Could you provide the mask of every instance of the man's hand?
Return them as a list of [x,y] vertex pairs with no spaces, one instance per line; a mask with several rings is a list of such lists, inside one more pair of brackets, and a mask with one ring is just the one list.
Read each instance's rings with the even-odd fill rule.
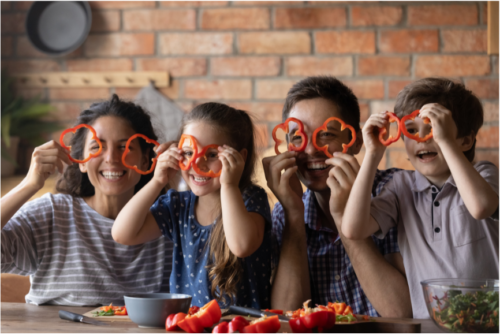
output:
[[453,142],[456,140],[458,131],[457,127],[452,117],[452,113],[447,109],[443,106],[437,103],[431,103],[423,106],[420,110],[419,118],[429,118],[431,121],[433,136],[434,141],[439,145],[446,142]]

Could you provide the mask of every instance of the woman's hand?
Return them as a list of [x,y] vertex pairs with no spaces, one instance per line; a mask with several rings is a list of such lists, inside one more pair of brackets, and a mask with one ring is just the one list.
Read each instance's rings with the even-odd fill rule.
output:
[[157,162],[154,173],[153,180],[161,184],[163,188],[168,182],[177,172],[180,168],[178,162],[183,160],[182,149],[178,148],[176,141],[171,141],[166,143],[161,144],[155,151],[158,156]]
[[222,172],[220,177],[220,181],[221,185],[233,185],[237,187],[241,178],[245,165],[245,161],[241,153],[234,149],[226,145],[218,147],[219,152],[218,154],[219,158],[222,163]]
[[68,158],[69,151],[53,140],[35,148],[33,153],[29,170],[24,182],[26,186],[31,187],[36,190],[42,189],[47,178],[58,170],[61,174],[63,171],[63,162],[70,166],[74,163]]

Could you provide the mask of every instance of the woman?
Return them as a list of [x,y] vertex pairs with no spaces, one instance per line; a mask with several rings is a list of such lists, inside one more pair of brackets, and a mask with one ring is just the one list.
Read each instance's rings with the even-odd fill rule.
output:
[[[138,132],[152,139],[156,139],[149,117],[140,106],[118,100],[118,96],[113,95],[112,100],[94,104],[80,114],[77,123],[91,125],[102,143],[102,152],[85,163],[73,164],[68,157],[68,151],[52,140],[35,149],[27,176],[19,185],[1,199],[1,272],[5,272],[31,276],[31,288],[25,301],[34,304],[50,304],[80,306],[93,305],[123,304],[123,295],[164,291],[168,291],[168,275],[172,265],[165,265],[165,258],[171,259],[170,251],[166,253],[167,245],[163,237],[138,246],[124,246],[114,242],[111,236],[111,228],[118,213],[134,194],[151,179],[152,174],[143,176],[123,165],[121,158],[127,139]],[[90,131],[84,127],[76,132],[71,142],[73,157],[82,160],[98,147]],[[26,203],[44,184],[46,179],[57,169],[62,172],[64,163],[69,165],[57,185],[58,194],[47,193],[40,198]],[[137,152],[142,170],[148,170],[155,152],[143,142]]]

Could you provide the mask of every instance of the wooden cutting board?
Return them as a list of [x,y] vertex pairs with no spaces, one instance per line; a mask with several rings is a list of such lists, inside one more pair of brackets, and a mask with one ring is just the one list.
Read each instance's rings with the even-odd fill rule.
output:
[[113,322],[116,321],[127,321],[132,322],[128,316],[129,315],[124,315],[104,316],[93,316],[94,311],[95,312],[99,312],[101,307],[98,307],[94,309],[89,311],[84,314],[83,315],[87,317],[93,318],[97,320]]

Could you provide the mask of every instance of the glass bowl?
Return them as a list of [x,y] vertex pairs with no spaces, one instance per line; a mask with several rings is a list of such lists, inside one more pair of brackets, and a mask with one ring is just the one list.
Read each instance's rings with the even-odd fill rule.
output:
[[430,317],[439,328],[448,332],[499,332],[499,281],[491,279],[429,279],[421,282],[423,290],[424,298]]

